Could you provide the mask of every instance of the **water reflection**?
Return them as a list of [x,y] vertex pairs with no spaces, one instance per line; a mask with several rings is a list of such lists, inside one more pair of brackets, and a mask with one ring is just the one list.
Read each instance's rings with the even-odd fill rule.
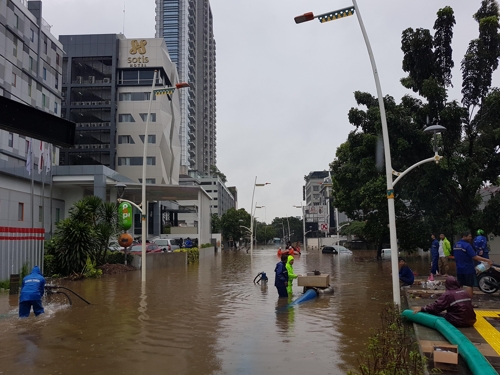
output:
[[[41,373],[82,375],[106,373],[110,369],[119,374],[161,373],[166,374],[278,374],[313,373],[340,374],[357,365],[357,354],[363,349],[371,328],[380,326],[379,313],[386,302],[392,301],[391,270],[390,260],[376,261],[374,252],[335,256],[313,252],[296,257],[294,268],[296,273],[304,274],[315,269],[329,274],[336,294],[320,296],[317,300],[287,309],[288,299],[279,299],[274,284],[274,266],[278,262],[275,248],[254,250],[253,260],[245,253],[226,252],[201,260],[200,264],[183,268],[156,269],[149,271],[146,285],[140,281],[140,271],[77,282],[62,283],[91,302],[90,306],[75,298],[71,307],[63,300],[47,304],[45,317],[17,320],[17,297],[11,301],[5,293],[0,295],[0,332],[2,340],[0,355],[0,372],[7,374],[37,374]],[[429,259],[415,257],[407,261],[420,274],[427,273]],[[263,270],[269,277],[269,283],[253,284],[254,277]],[[293,284],[295,299],[303,289]]]

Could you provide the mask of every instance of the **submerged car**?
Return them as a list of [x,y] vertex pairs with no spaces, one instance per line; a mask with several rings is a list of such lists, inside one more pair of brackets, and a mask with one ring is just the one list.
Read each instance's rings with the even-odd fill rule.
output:
[[339,254],[352,254],[352,251],[343,246],[336,245],[333,247],[335,247]]
[[[146,253],[159,253],[164,251],[156,244],[154,243],[147,243],[146,246]],[[129,252],[138,254],[142,252],[142,244],[138,244],[140,245],[135,245],[130,248],[129,251]]]
[[338,250],[333,246],[326,246],[322,248],[322,253],[325,254],[338,254]]

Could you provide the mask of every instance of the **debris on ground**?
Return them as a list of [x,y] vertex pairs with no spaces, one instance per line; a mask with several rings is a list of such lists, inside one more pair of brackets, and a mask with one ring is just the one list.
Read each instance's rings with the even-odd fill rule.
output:
[[109,274],[107,275],[113,274],[117,274],[126,272],[136,270],[136,268],[130,265],[118,264],[110,264],[106,263],[106,264],[99,266],[98,268],[102,270],[103,274]]

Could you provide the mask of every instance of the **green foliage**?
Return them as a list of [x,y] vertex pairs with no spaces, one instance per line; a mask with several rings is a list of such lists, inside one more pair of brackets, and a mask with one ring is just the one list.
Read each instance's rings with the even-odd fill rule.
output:
[[210,243],[204,243],[206,244],[202,244],[201,247],[202,248],[207,248],[212,247],[214,246]]
[[213,213],[211,216],[211,229],[212,233],[221,233],[221,219],[217,213]]
[[404,323],[399,313],[399,309],[393,305],[387,305],[381,314],[381,321],[382,325],[381,329],[371,335],[364,351],[360,353],[358,360],[359,364],[359,371],[348,371],[348,375],[419,375],[425,373],[427,359],[419,353],[419,349],[410,325]]
[[199,260],[199,249],[197,248],[188,248],[190,249],[184,248],[180,248],[182,249],[178,249],[174,250],[174,253],[183,252],[183,253],[187,253],[187,264],[193,264],[197,261]]
[[217,166],[213,165],[211,165],[210,168],[210,174],[215,177],[219,177],[221,181],[225,184],[227,182],[227,178],[225,174],[220,171]]
[[95,261],[91,261],[90,257],[87,257],[86,263],[81,273],[87,278],[97,278],[101,277],[102,273],[102,270],[96,268],[96,263]]
[[29,268],[28,262],[23,263],[23,264],[19,273],[20,273],[20,280],[21,280],[30,273],[31,270]]
[[55,262],[55,258],[54,255],[49,254],[45,254],[44,257],[44,274],[51,277],[56,273],[56,268],[57,266]]
[[262,222],[258,222],[257,221],[255,231],[256,229],[256,239],[258,243],[266,243],[273,239],[275,236],[276,238],[276,232],[275,228],[272,224],[268,225],[266,223]]
[[[495,196],[486,203],[482,202],[480,191],[485,185],[498,179],[500,171],[500,89],[491,87],[491,76],[498,66],[500,54],[500,28],[498,3],[494,0],[483,0],[474,18],[479,23],[479,37],[472,40],[461,64],[463,83],[461,104],[456,101],[447,102],[448,90],[452,83],[451,71],[454,65],[452,57],[452,41],[455,22],[453,11],[450,7],[439,9],[434,27],[434,35],[427,29],[406,29],[402,34],[403,68],[409,75],[400,81],[427,101],[405,95],[398,104],[389,95],[384,98],[388,127],[393,170],[403,171],[416,163],[433,155],[430,135],[421,132],[424,126],[434,124],[441,124],[448,130],[437,137],[435,146],[443,157],[439,164],[427,163],[413,170],[401,180],[395,188],[396,220],[400,247],[411,251],[417,247],[428,248],[430,232],[443,232],[450,238],[463,229],[474,230],[481,226],[500,234],[500,204]],[[352,219],[365,222],[363,237],[379,244],[388,242],[386,185],[381,157],[383,150],[380,142],[381,126],[379,109],[375,98],[371,94],[355,92],[356,103],[366,109],[354,108],[349,111],[349,121],[356,128],[349,135],[347,141],[338,148],[335,159],[331,164],[335,205]]]
[[250,229],[250,214],[246,212],[244,208],[237,210],[234,208],[230,208],[222,215],[221,220],[221,232],[224,239],[228,240],[232,237],[234,240],[238,240],[241,238],[250,238],[250,235],[247,229],[241,227],[244,226]]
[[[108,251],[107,258],[107,263],[112,264],[125,264],[125,255],[123,252],[117,251],[113,251],[115,252]],[[127,255],[127,264],[131,264],[133,260],[133,256],[129,252]]]
[[54,255],[55,266],[52,271],[66,275],[79,272],[85,267],[87,258],[98,265],[106,262],[109,240],[117,235],[120,230],[120,225],[118,219],[118,205],[115,203],[103,202],[99,197],[90,196],[82,199],[74,204],[69,211],[69,217],[58,222],[54,236],[51,241],[47,241],[45,248],[47,254]]
[[[267,238],[270,240],[275,237],[283,238],[292,242],[303,242],[303,221],[295,217],[281,217],[283,218],[275,217],[270,225],[274,228],[273,236],[268,235]],[[290,227],[290,232],[291,234],[290,239],[288,239],[289,235],[288,226]]]
[[11,288],[10,287],[10,280],[2,280],[4,281],[0,281],[0,288],[7,289]]

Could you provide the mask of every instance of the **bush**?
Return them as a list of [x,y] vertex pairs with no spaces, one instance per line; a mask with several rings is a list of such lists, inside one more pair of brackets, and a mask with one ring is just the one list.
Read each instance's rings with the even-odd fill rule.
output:
[[87,278],[99,278],[102,274],[102,270],[96,268],[96,262],[91,261],[90,257],[87,257],[86,263],[84,269],[82,270],[82,274]]
[[57,266],[53,255],[46,254],[45,256],[44,254],[44,275],[51,277],[52,276],[57,273],[58,270],[56,268]]
[[9,289],[10,287],[10,280],[3,280],[5,281],[0,281],[0,288]]
[[424,374],[427,367],[427,358],[421,355],[419,349],[418,344],[415,340],[411,325],[405,323],[402,318],[397,307],[393,304],[388,304],[381,314],[382,328],[370,336],[365,350],[361,352],[358,359],[359,365],[359,372],[352,371],[348,371],[348,375],[383,375],[387,374],[400,375],[415,375]]
[[190,249],[183,248],[175,250],[173,251],[176,252],[181,252],[188,253],[187,256],[187,264],[192,264],[199,260],[199,249],[195,247],[196,248],[188,248]]
[[[122,252],[116,251],[114,252],[108,251],[107,258],[107,263],[110,264],[124,264],[125,258],[125,254]],[[127,264],[131,264],[133,260],[133,256],[129,252],[127,255]]]
[[206,244],[202,244],[201,247],[202,248],[207,248],[212,247],[214,246],[210,243],[204,243]]

